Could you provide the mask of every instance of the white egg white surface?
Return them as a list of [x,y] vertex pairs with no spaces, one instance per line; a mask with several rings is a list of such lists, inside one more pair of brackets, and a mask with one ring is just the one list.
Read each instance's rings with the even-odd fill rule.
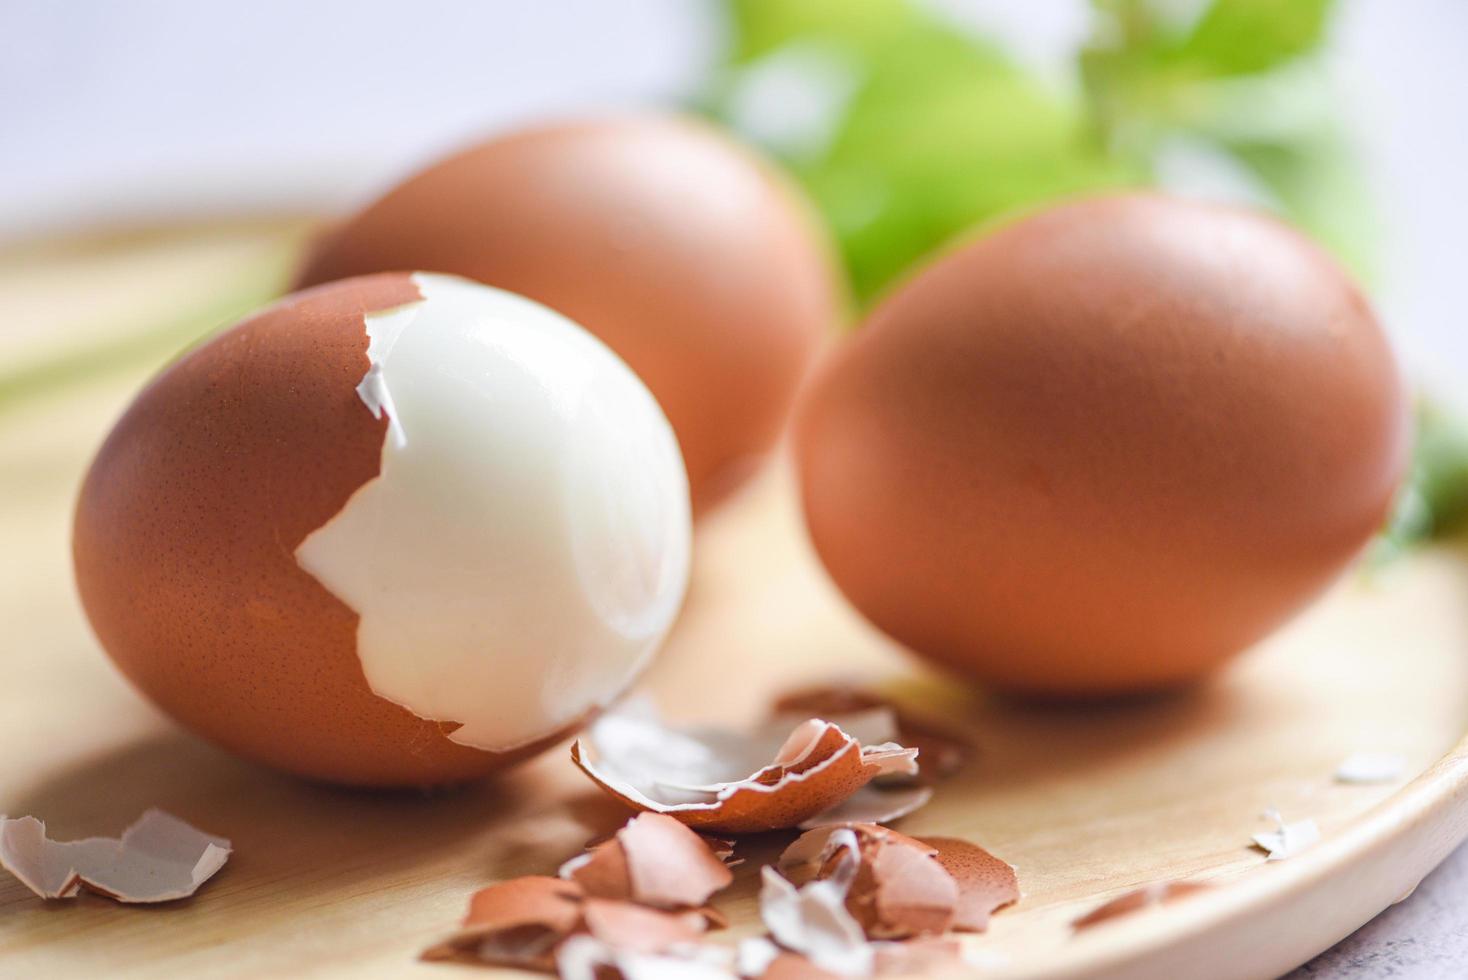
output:
[[688,580],[691,535],[687,478],[674,434],[656,401],[632,371],[600,341],[561,314],[514,294],[453,277],[416,273],[421,302],[366,317],[372,367],[357,391],[374,414],[391,417],[379,476],[361,487],[337,516],[307,537],[295,553],[299,564],[359,615],[358,651],[370,689],[424,718],[459,724],[452,741],[499,752],[548,736],[623,691],[660,644],[681,604]]

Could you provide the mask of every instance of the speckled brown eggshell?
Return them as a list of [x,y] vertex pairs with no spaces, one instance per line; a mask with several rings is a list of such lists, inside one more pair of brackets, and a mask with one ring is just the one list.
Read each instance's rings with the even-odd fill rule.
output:
[[421,719],[369,690],[356,652],[357,615],[297,565],[293,552],[306,536],[333,518],[357,489],[378,475],[387,421],[374,418],[354,390],[369,367],[364,314],[418,301],[418,289],[406,273],[352,279],[291,296],[190,351],[145,387],[107,438],[85,479],[76,512],[73,547],[79,593],[97,636],[123,673],[164,711],[195,732],[239,754],[290,772],[336,782],[381,786],[442,784],[478,776],[540,749],[556,738],[502,756],[459,745],[444,736],[451,727]]
[[405,181],[322,239],[299,271],[297,288],[364,273],[416,269],[457,274],[524,295],[569,316],[608,343],[649,386],[672,423],[685,458],[695,512],[704,510],[746,477],[778,438],[798,384],[818,346],[842,315],[831,249],[793,187],[768,165],[706,124],[678,117],[646,114],[561,123],[506,135],[453,155]]
[[1325,587],[1380,526],[1404,470],[1409,448],[1408,404],[1391,351],[1367,304],[1343,270],[1317,247],[1273,219],[1244,211],[1137,193],[1068,203],[1011,224],[942,257],[891,294],[813,386],[797,421],[797,452],[809,533],[835,582],[871,621],[910,648],[1001,688],[1038,695],[1085,696],[1159,689],[1195,679],[1271,631]]

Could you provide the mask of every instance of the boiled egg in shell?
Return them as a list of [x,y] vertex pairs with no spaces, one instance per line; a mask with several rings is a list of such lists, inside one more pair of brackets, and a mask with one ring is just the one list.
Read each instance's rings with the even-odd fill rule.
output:
[[687,480],[673,429],[644,384],[608,347],[561,314],[514,294],[449,276],[414,273],[360,277],[298,293],[217,336],[169,367],[138,396],[101,448],[81,491],[73,542],[82,602],[104,647],[132,681],[177,721],[242,755],[306,776],[369,785],[416,785],[468,779],[556,741],[628,687],[659,646],[680,607],[689,572],[690,512]]
[[1162,690],[1196,681],[1281,625],[1330,584],[1382,526],[1407,464],[1411,440],[1408,399],[1390,344],[1359,288],[1333,259],[1301,235],[1264,214],[1152,194],[1128,193],[1064,202],[1001,225],[944,253],[891,292],[807,390],[796,423],[796,455],[810,537],[832,579],[868,620],[913,651],[1002,690],[1045,697],[1092,697]]

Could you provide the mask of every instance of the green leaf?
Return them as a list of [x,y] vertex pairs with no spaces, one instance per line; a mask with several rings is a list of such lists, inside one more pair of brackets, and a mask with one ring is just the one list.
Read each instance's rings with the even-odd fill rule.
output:
[[1386,525],[1373,543],[1368,555],[1368,568],[1379,568],[1425,540],[1453,536],[1468,523],[1468,429],[1461,420],[1430,400],[1419,400],[1416,415],[1416,438],[1411,469]]
[[1094,0],[1099,27],[1080,59],[1085,91],[1057,91],[1022,69],[992,45],[962,32],[913,0],[728,0],[735,38],[729,67],[705,107],[785,162],[812,194],[835,230],[858,297],[866,302],[923,257],[977,225],[1045,200],[1097,189],[1150,182],[1158,156],[1174,135],[1187,135],[1235,158],[1287,217],[1300,223],[1359,268],[1366,264],[1373,232],[1350,156],[1332,125],[1331,95],[1303,58],[1322,39],[1331,0],[1214,0],[1192,21],[1157,0]]
[[1417,415],[1417,440],[1415,448],[1412,483],[1431,517],[1430,530],[1436,535],[1451,533],[1468,521],[1468,429],[1461,420],[1434,403],[1425,401],[1419,407]]
[[748,63],[798,39],[817,38],[824,43],[838,43],[860,52],[875,53],[894,32],[900,33],[915,15],[907,0],[730,0],[727,5],[734,44],[729,60],[737,64]]
[[1230,159],[1264,202],[1327,246],[1361,276],[1369,275],[1375,255],[1377,224],[1356,156],[1338,121],[1335,105],[1337,93],[1316,59],[1304,57],[1322,40],[1331,4],[1326,0],[1214,0],[1191,27],[1167,22],[1159,3],[1146,0],[1092,0],[1107,19],[1081,57],[1082,72],[1094,121],[1104,134],[1109,151],[1144,168],[1152,165],[1166,148],[1185,142]]
[[[784,160],[811,193],[834,229],[859,299],[868,300],[917,261],[973,226],[1020,207],[1080,191],[1139,180],[1141,174],[1107,156],[1090,129],[1077,100],[1049,89],[1011,62],[995,47],[962,33],[908,2],[769,4],[741,0],[733,5],[736,25],[758,21],[758,36],[739,40],[737,51],[761,53],[754,61],[738,66],[726,80],[722,116]],[[820,143],[770,139],[767,131],[740,118],[750,83],[769,67],[821,63],[841,63],[850,84],[829,125],[805,127],[829,132]],[[798,93],[764,95],[774,109],[802,101]],[[811,20],[818,9],[830,20],[824,27]]]
[[1214,0],[1188,36],[1170,54],[1170,60],[1187,62],[1212,76],[1248,74],[1271,70],[1311,51],[1323,40],[1334,0]]
[[1128,174],[1089,140],[1080,112],[991,52],[915,39],[910,45],[895,45],[872,69],[865,86],[856,94],[825,158],[803,176],[837,229],[859,298],[868,299],[924,256],[978,224],[1027,205],[1089,189],[1125,182]]

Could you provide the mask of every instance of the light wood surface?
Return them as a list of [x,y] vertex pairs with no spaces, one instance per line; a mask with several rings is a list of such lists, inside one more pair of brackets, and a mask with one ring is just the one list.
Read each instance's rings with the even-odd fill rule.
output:
[[[997,701],[929,671],[862,624],[835,595],[806,548],[786,469],[778,466],[699,528],[694,585],[677,631],[647,682],[672,716],[738,722],[760,714],[772,693],[797,683],[854,677],[871,681],[972,731],[981,751],[903,830],[970,837],[1017,865],[1025,899],[970,942],[995,977],[1269,977],[1317,953],[1408,892],[1468,831],[1468,607],[1468,567],[1450,550],[1424,551],[1368,580],[1354,575],[1296,623],[1199,690],[1176,698],[1106,706],[1046,708]],[[501,779],[434,796],[366,794],[308,785],[237,761],[175,729],[125,686],[92,641],[70,586],[68,527],[73,493],[90,453],[143,377],[167,356],[144,345],[113,364],[94,365],[70,384],[34,386],[0,403],[0,621],[7,631],[0,690],[0,812],[41,816],[58,837],[117,832],[148,806],[161,806],[236,843],[233,861],[192,900],[161,908],[126,908],[88,895],[73,903],[42,903],[9,879],[0,879],[0,977],[448,977],[473,975],[467,967],[417,963],[415,954],[456,921],[471,890],[506,876],[549,872],[589,836],[613,827],[624,815],[569,766],[564,747]],[[0,255],[0,289],[25,287],[64,337],[67,305],[83,297],[100,260],[127,271],[127,248]],[[1221,885],[1182,902],[1074,934],[1068,923],[1106,898],[1148,881],[1203,876]],[[1319,822],[1324,842],[1294,859],[1270,864],[1247,845],[1268,806]],[[785,838],[750,840],[736,885],[718,901],[735,922],[730,938],[755,933],[756,871]],[[1401,752],[1410,762],[1410,776],[1392,785],[1337,785],[1335,765],[1357,750]],[[155,260],[124,324],[177,315],[168,286],[204,274]],[[274,225],[250,231],[268,257],[299,238],[299,225]],[[104,327],[93,299],[84,319]]]

